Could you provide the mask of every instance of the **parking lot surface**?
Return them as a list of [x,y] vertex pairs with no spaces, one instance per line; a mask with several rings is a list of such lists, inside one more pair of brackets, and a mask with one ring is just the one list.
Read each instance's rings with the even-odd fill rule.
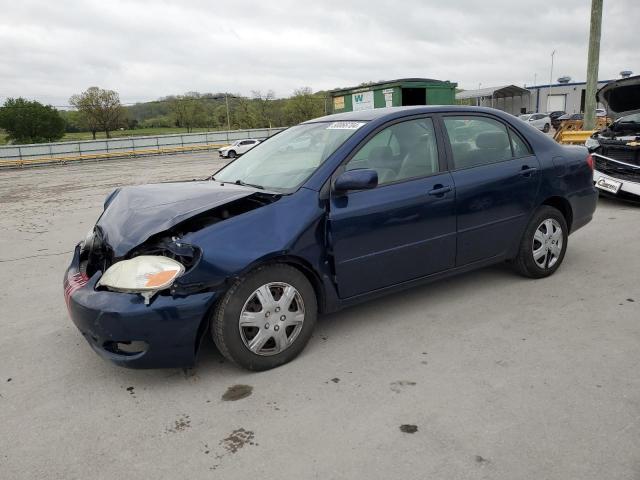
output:
[[205,342],[195,370],[126,370],[105,362],[93,352],[68,318],[62,292],[62,278],[73,248],[95,222],[106,194],[118,185],[205,177],[221,164],[213,152],[0,172],[0,467],[1,479],[203,478],[354,479],[640,479],[640,207],[601,198],[594,221],[570,237],[567,256],[558,273],[545,280],[527,280],[502,265],[397,294],[321,318],[312,339],[298,360],[263,374],[243,371],[224,361],[210,340]]

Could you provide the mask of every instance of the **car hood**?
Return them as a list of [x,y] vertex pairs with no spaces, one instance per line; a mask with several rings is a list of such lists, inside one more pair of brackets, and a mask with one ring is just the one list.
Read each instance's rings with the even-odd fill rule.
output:
[[640,75],[618,80],[609,83],[600,89],[597,93],[597,101],[604,105],[610,117],[616,119],[633,113],[640,112]]
[[139,245],[154,235],[162,232],[198,214],[236,200],[249,196],[259,190],[250,187],[220,183],[213,181],[193,181],[122,187],[115,190],[105,201],[105,209],[96,224],[105,243],[110,246],[115,257],[122,257],[133,248]]

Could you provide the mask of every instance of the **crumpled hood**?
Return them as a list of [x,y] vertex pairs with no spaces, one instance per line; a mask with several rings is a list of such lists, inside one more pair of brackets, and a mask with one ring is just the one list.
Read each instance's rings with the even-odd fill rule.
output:
[[609,83],[600,89],[597,93],[597,101],[604,105],[607,110],[608,116],[616,119],[633,113],[640,112],[640,75],[614,81]]
[[230,184],[223,184],[213,181],[194,181],[122,187],[114,191],[105,201],[105,209],[95,225],[101,230],[104,242],[112,248],[115,257],[122,257],[129,251],[154,235],[160,233],[193,216],[208,210],[248,196],[256,192],[255,188]]

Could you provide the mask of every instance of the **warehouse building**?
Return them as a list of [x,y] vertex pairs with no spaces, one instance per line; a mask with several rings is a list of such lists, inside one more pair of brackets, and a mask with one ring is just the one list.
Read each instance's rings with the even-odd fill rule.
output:
[[[568,113],[584,113],[585,104],[586,82],[570,82],[568,77],[562,77],[557,84],[531,86],[523,88],[512,85],[485,88],[474,90],[464,90],[456,93],[456,102],[462,104],[490,107],[496,108],[515,115],[533,112],[541,112],[564,111]],[[598,81],[598,89],[610,82],[610,80]],[[604,108],[599,103],[597,108]]]
[[[562,82],[550,85],[540,85],[526,88],[531,92],[530,102],[528,112],[549,112],[561,110],[570,113],[584,113],[585,105],[586,82],[578,82],[560,81]],[[612,80],[598,81],[597,89],[601,88]],[[599,103],[597,108],[604,108]]]
[[356,87],[336,89],[331,91],[333,113],[337,113],[395,106],[428,105],[447,105],[455,103],[455,90],[458,83],[422,78],[408,78],[381,82]]

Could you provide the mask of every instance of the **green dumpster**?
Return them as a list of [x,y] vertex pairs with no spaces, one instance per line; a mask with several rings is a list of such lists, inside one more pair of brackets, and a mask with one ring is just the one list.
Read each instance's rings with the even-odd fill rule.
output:
[[357,87],[336,89],[330,91],[332,99],[332,111],[337,113],[395,106],[426,105],[446,105],[455,104],[455,90],[458,83],[422,78],[410,78],[381,82]]

